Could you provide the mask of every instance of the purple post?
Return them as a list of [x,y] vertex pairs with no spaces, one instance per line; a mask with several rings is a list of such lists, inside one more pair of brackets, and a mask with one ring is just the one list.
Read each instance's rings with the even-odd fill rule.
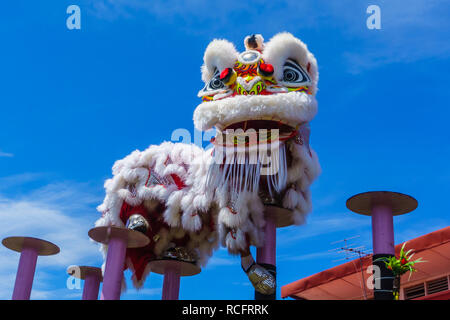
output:
[[84,280],[84,285],[82,297],[82,300],[97,300],[99,291],[100,281],[101,283],[103,278],[102,276],[102,272],[100,268],[87,266],[71,266],[67,271],[68,274],[74,277],[79,279]]
[[381,204],[373,206],[372,211],[372,223],[373,251],[374,255],[379,254],[386,254],[395,255],[394,238],[394,234],[393,217],[392,210],[391,206]]
[[173,264],[169,263],[166,268],[164,274],[163,291],[162,296],[162,300],[178,300],[179,296],[180,280],[180,268],[175,263]]
[[162,300],[179,300],[180,277],[191,276],[198,274],[202,271],[197,265],[192,263],[179,260],[167,259],[157,259],[148,263],[152,272],[159,274],[164,275],[164,279],[162,293]]
[[86,275],[84,285],[82,297],[82,300],[96,300],[98,299],[98,295],[100,283],[100,279],[99,275],[93,273],[91,274]]
[[111,237],[108,245],[108,249],[103,283],[101,299],[104,300],[119,300],[120,298],[122,284],[125,259],[127,244],[127,237],[122,237],[118,236]]
[[380,283],[379,287],[374,287],[374,300],[393,300],[393,288],[394,276],[391,270],[388,270],[384,262],[377,260],[381,258],[387,258],[395,255],[392,205],[388,203],[384,203],[375,203],[372,207],[371,213],[372,219],[373,260],[373,264],[379,268],[379,273],[374,276],[375,281]]
[[33,281],[34,277],[38,254],[38,250],[32,247],[23,247],[20,257],[15,283],[14,289],[12,297],[13,300],[29,300],[30,298]]
[[267,216],[266,218],[264,246],[257,249],[257,264],[267,264],[276,265],[276,227],[274,219],[272,216]]
[[380,285],[374,287],[374,300],[394,300],[393,292],[394,276],[392,270],[389,270],[382,259],[386,259],[395,255],[393,216],[407,213],[416,209],[418,204],[416,200],[412,197],[401,193],[386,191],[372,191],[355,195],[348,199],[346,204],[348,208],[354,212],[372,217],[373,256],[372,257],[373,265],[377,267],[379,271],[374,274],[374,282]]
[[90,238],[98,242],[108,246],[101,296],[101,300],[119,300],[121,292],[126,253],[126,248],[138,248],[146,246],[150,242],[149,238],[140,232],[128,229],[111,226],[103,226],[90,229],[88,233]]
[[[275,218],[271,215],[266,215],[265,236],[264,242],[264,246],[257,249],[257,263],[263,267],[271,273],[276,279],[276,225]],[[264,295],[256,291],[255,292],[255,300],[276,300],[276,292],[272,294],[268,295]]]
[[36,268],[37,258],[39,256],[48,256],[57,254],[60,250],[58,246],[50,242],[40,239],[29,237],[14,236],[5,238],[2,240],[2,244],[9,249],[21,253],[17,272],[16,276],[14,289],[12,297],[13,300],[29,300],[30,298],[32,286]]

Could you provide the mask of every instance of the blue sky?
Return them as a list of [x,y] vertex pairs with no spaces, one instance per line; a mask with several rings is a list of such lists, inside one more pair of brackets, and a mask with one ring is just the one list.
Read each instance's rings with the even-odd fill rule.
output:
[[[449,105],[448,72],[450,68],[450,4],[445,0],[381,1],[344,0],[340,1],[227,1],[59,0],[55,1],[8,1],[1,4],[0,16],[1,58],[0,97],[1,118],[0,135],[0,236],[25,235],[41,237],[54,242],[62,248],[58,256],[39,258],[32,299],[80,299],[82,290],[67,290],[65,270],[69,265],[100,265],[102,260],[96,245],[88,240],[87,232],[98,217],[95,207],[103,201],[103,181],[110,177],[113,163],[131,152],[170,139],[174,129],[184,128],[193,133],[192,113],[200,101],[195,95],[201,87],[200,68],[206,46],[213,38],[227,38],[243,51],[243,39],[247,34],[260,33],[268,40],[278,32],[289,31],[306,43],[319,62],[319,113],[312,123],[311,145],[318,153],[323,172],[312,188],[314,209],[306,225],[278,230],[278,287],[338,264],[341,256],[330,254],[331,242],[356,235],[355,244],[371,247],[370,218],[350,213],[345,206],[346,199],[356,193],[371,190],[391,190],[407,193],[418,199],[419,207],[413,213],[395,218],[396,243],[401,242],[449,225],[450,135],[448,131]],[[253,299],[253,291],[240,268],[238,259],[219,249],[199,276],[181,279],[180,299]],[[0,247],[0,299],[10,299],[19,255]],[[162,276],[151,274],[140,293],[130,286],[122,299],[161,299]],[[81,7],[81,30],[68,30],[66,9],[71,3]],[[381,7],[381,30],[368,30],[366,9],[371,3]]]

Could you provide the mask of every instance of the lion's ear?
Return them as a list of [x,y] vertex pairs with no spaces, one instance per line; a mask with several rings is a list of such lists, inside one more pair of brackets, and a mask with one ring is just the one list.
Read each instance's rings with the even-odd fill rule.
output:
[[205,51],[204,58],[204,63],[201,69],[202,75],[202,79],[206,84],[214,77],[215,73],[220,72],[227,68],[233,68],[239,54],[232,43],[226,40],[221,40],[215,39],[210,43]]
[[263,57],[264,61],[273,65],[274,69],[274,76],[277,81],[283,82],[284,72],[286,68],[286,64],[290,64],[293,69],[299,69],[300,74],[303,71],[308,72],[305,76],[305,82],[309,78],[309,85],[313,94],[315,94],[317,90],[318,78],[318,72],[317,61],[311,52],[309,52],[307,46],[300,39],[295,38],[292,34],[285,32],[276,35],[266,44],[263,53]]

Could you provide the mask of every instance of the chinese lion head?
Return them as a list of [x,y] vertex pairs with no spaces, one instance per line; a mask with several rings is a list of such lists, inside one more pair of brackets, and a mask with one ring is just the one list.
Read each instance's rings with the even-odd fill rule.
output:
[[263,232],[265,207],[269,205],[286,209],[283,225],[302,224],[305,216],[311,209],[310,183],[321,173],[317,157],[309,145],[309,123],[317,113],[316,97],[318,78],[317,62],[304,43],[289,33],[279,33],[266,43],[261,35],[254,35],[244,38],[245,51],[239,53],[233,44],[226,40],[214,40],[206,48],[202,70],[202,79],[206,85],[197,94],[203,100],[194,113],[194,124],[197,129],[205,131],[214,127],[218,135],[211,141],[214,145],[214,153],[207,179],[207,191],[213,191],[220,211],[218,220],[221,241],[231,253],[237,253],[250,245],[261,245]]

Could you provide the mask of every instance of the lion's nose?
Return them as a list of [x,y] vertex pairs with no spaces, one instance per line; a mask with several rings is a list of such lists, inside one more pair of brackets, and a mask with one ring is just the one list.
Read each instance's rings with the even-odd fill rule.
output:
[[255,77],[253,76],[247,75],[249,76],[247,76],[244,78],[242,79],[247,83],[248,83],[252,81]]
[[256,95],[260,93],[265,89],[265,85],[260,76],[254,76],[248,75],[244,77],[237,77],[236,86],[236,93],[240,95]]

